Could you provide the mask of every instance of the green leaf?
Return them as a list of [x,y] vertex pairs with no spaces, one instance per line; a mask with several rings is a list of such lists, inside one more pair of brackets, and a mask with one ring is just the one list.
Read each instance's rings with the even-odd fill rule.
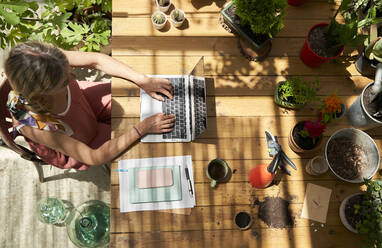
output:
[[55,16],[52,20],[52,22],[56,25],[61,29],[63,29],[64,28],[66,23],[64,22],[73,14],[70,12],[66,13],[65,13],[59,16]]

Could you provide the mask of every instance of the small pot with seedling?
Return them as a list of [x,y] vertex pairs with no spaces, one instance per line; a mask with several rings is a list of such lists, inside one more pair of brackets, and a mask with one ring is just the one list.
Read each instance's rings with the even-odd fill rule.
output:
[[363,247],[382,247],[382,182],[379,180],[365,180],[364,182],[367,187],[366,193],[357,193],[349,196],[342,201],[339,211],[340,218],[345,227],[351,232],[360,234]]
[[156,4],[159,10],[163,12],[167,12],[171,4],[171,0],[156,0]]
[[322,143],[323,133],[325,129],[325,125],[324,125],[319,118],[316,122],[309,121],[311,120],[298,122],[291,130],[288,139],[288,145],[294,152],[299,153],[304,153],[317,151],[320,147],[321,143]]
[[183,11],[179,9],[174,9],[170,14],[170,20],[172,24],[176,27],[178,27],[182,26],[182,25],[185,20],[186,16],[184,12],[185,11]]
[[155,28],[159,30],[163,28],[165,26],[167,19],[166,15],[162,12],[161,11],[157,11],[153,13],[151,17],[152,22]]
[[293,77],[286,80],[287,81],[282,81],[278,83],[275,89],[274,95],[274,99],[275,103],[284,108],[297,109],[303,108],[309,101],[311,102],[317,100],[316,91],[315,89],[318,85],[318,81],[311,83],[305,81],[298,77]]

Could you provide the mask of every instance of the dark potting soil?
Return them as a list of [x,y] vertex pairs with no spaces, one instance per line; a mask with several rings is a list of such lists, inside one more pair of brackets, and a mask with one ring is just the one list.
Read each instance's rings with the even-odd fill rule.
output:
[[305,150],[310,150],[314,148],[315,147],[315,143],[313,143],[313,141],[310,137],[306,137],[306,138],[300,136],[299,132],[304,129],[304,122],[299,122],[294,128],[292,132],[293,139],[297,145],[301,148]]
[[240,26],[240,27],[255,43],[260,45],[261,44],[265,42],[270,37],[267,35],[261,34],[257,34],[253,33],[249,25],[241,25],[240,20],[240,19],[236,14],[236,7],[234,4],[227,9],[226,13],[236,25]]
[[353,197],[349,199],[345,206],[345,215],[346,219],[353,228],[356,229],[356,226],[357,222],[361,221],[362,219],[359,213],[355,214],[354,207],[355,203],[356,204],[360,205],[364,197],[364,195],[360,195],[362,194],[354,196]]
[[334,47],[334,48],[330,46],[326,36],[325,33],[326,27],[319,26],[319,27],[314,28],[310,33],[308,37],[308,41],[311,48],[315,53],[322,57],[332,57],[338,55],[341,50],[341,47]]
[[[366,111],[372,116],[379,121],[382,121],[382,92],[381,92],[376,96],[374,101],[371,102],[372,98],[373,95],[371,91],[372,87],[368,87],[365,91],[363,95],[363,100],[362,98]],[[375,113],[379,112],[380,110],[381,114],[379,115]]]
[[361,176],[361,172],[366,168],[368,161],[366,154],[362,147],[356,144],[349,138],[344,137],[342,138],[337,138],[329,142],[327,150],[327,154],[328,160],[332,168],[337,174],[346,179],[352,180]]
[[226,174],[226,170],[224,166],[217,162],[215,162],[211,164],[210,165],[208,168],[208,171],[210,175],[213,179],[218,180],[222,179],[225,175]]
[[289,209],[289,202],[279,197],[266,197],[263,202],[259,202],[259,206],[258,217],[266,223],[269,227],[276,228],[283,228],[290,227],[294,226],[294,220]]
[[244,212],[241,212],[237,214],[235,218],[235,222],[239,228],[244,228],[248,226],[250,222],[251,218],[251,217],[248,213]]

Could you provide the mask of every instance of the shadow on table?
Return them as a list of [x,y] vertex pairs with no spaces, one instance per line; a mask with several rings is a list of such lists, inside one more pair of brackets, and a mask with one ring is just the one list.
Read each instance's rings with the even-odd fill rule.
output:
[[197,0],[191,0],[191,4],[197,9],[199,9],[205,6],[208,6],[213,4],[213,2],[220,8],[224,7],[222,6],[227,2],[224,0],[201,0],[203,1]]

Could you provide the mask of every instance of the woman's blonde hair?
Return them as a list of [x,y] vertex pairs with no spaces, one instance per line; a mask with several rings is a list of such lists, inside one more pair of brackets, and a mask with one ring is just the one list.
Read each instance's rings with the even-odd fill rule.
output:
[[28,42],[19,44],[12,49],[4,63],[5,73],[12,88],[27,101],[27,107],[31,110],[37,113],[48,113],[51,107],[48,105],[46,94],[54,92],[52,90],[65,87],[69,83],[70,67],[68,61],[64,53],[59,49],[49,44],[36,42]]

